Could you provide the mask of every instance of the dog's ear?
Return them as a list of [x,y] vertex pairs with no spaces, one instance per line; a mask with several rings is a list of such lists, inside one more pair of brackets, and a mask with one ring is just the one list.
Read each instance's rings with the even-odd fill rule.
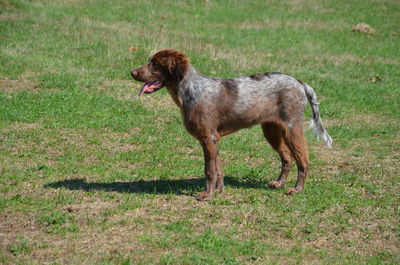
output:
[[168,56],[163,58],[164,65],[165,65],[169,73],[170,74],[172,75],[174,71],[176,66],[178,63],[178,61],[174,55],[170,55]]
[[169,56],[163,58],[165,61],[165,65],[170,75],[174,80],[174,81],[178,82],[183,79],[184,76],[189,66],[189,62],[188,58],[184,54],[177,52],[172,52],[172,53],[168,55]]

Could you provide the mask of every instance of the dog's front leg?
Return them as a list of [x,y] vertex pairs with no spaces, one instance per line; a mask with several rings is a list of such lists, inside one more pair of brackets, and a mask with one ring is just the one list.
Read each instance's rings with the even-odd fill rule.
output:
[[211,134],[213,135],[206,136],[201,139],[202,147],[203,147],[205,164],[204,170],[206,179],[206,190],[197,194],[197,198],[202,201],[209,200],[211,199],[214,193],[218,177],[219,169],[219,163],[217,143],[219,139],[218,134]]
[[224,189],[224,182],[223,178],[224,178],[223,174],[223,169],[221,163],[221,161],[218,150],[217,153],[216,165],[217,177],[217,182],[216,186],[217,192],[222,193]]

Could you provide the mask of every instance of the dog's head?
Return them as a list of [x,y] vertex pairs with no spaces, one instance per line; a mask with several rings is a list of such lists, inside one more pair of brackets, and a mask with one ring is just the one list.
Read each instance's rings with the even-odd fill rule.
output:
[[173,87],[178,85],[185,75],[190,65],[188,57],[184,54],[178,51],[170,49],[165,49],[157,52],[152,56],[149,59],[147,63],[131,71],[132,77],[136,80],[145,83],[140,91],[139,96],[144,93],[149,94],[155,92],[165,86],[169,87]]

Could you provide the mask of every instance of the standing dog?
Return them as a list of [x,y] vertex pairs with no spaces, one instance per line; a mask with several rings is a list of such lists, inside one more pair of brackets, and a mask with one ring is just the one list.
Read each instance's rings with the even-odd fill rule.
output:
[[281,73],[265,73],[231,79],[224,79],[205,76],[196,71],[191,65],[187,56],[179,51],[168,49],[157,51],[147,62],[130,73],[135,80],[145,83],[138,95],[153,93],[165,86],[175,102],[181,111],[185,127],[203,146],[205,162],[206,190],[198,194],[198,200],[211,200],[216,188],[219,192],[223,191],[223,175],[217,145],[221,137],[241,129],[260,124],[266,139],[280,156],[282,164],[281,173],[277,180],[269,182],[269,186],[273,188],[281,188],[286,184],[292,158],[297,162],[298,176],[295,187],[286,190],[286,194],[293,194],[303,190],[309,164],[306,143],[302,126],[304,111],[309,101],[313,112],[312,124],[315,134],[325,142],[327,146],[331,148],[332,140],[326,131],[321,121],[315,92],[310,86],[303,82]]

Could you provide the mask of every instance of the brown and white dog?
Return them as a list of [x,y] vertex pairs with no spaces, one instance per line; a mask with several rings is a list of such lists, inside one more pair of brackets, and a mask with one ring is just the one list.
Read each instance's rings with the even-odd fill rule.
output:
[[269,182],[269,186],[273,188],[281,188],[286,184],[292,158],[297,162],[298,176],[295,187],[286,190],[286,194],[293,194],[303,190],[309,164],[306,143],[303,130],[303,115],[308,102],[311,106],[313,115],[312,124],[315,134],[325,142],[327,146],[331,148],[332,140],[326,131],[321,122],[316,95],[313,89],[305,83],[290,76],[280,73],[265,73],[230,79],[225,79],[210,77],[201,74],[191,65],[187,56],[179,51],[169,49],[165,49],[157,52],[149,58],[147,63],[130,72],[135,80],[145,83],[138,95],[153,93],[165,86],[181,111],[185,127],[201,144],[204,152],[205,164],[206,187],[205,191],[198,194],[198,199],[203,200],[211,199],[215,191],[223,192],[223,172],[217,146],[221,137],[243,128],[247,128],[260,123],[265,137],[280,156],[282,164],[281,172],[277,180]]

